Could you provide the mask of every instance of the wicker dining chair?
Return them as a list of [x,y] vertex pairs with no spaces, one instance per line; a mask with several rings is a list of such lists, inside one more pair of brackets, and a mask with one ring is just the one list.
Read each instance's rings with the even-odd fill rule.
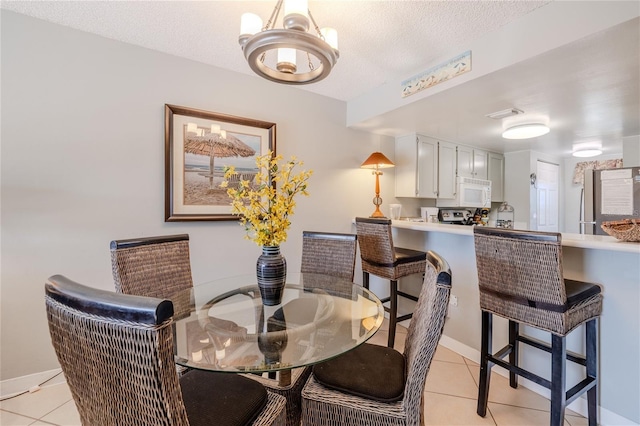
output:
[[302,392],[302,425],[348,425],[352,426],[391,425],[419,425],[422,413],[421,400],[428,371],[443,330],[451,288],[451,272],[446,260],[430,250],[427,254],[427,267],[423,284],[406,339],[404,354],[391,348],[365,343],[339,357],[316,365]]
[[[184,291],[193,287],[191,271],[188,233],[179,235],[154,236],[110,241],[112,272],[116,291],[125,294],[159,298],[172,300],[174,307],[174,318],[179,319],[189,315],[194,303],[191,297]],[[190,369],[176,363],[176,369],[179,374],[183,374]]]
[[[111,241],[110,246],[112,269],[116,292],[127,294],[169,299],[173,302],[176,319],[189,314],[194,302],[186,297],[187,293],[181,291],[193,288],[191,271],[188,233],[176,235],[157,236],[118,240]],[[182,294],[181,300],[177,298],[177,294]]]
[[368,289],[370,274],[390,280],[390,296],[381,299],[382,303],[389,302],[389,308],[385,307],[385,311],[389,312],[389,322],[388,347],[393,348],[395,341],[396,323],[412,318],[412,313],[399,316],[397,312],[398,296],[417,302],[417,297],[402,291],[398,290],[398,279],[414,274],[424,274],[426,266],[426,252],[398,247],[394,247],[390,219],[368,218],[356,217],[356,224],[358,243],[360,248],[364,287]]
[[[565,279],[563,275],[561,233],[526,231],[494,228],[474,227],[474,237],[482,316],[481,359],[477,413],[482,417],[486,416],[491,368],[495,364],[510,371],[510,387],[517,388],[517,377],[521,376],[549,389],[551,393],[550,425],[563,425],[566,405],[587,391],[589,425],[597,425],[597,321],[602,311],[602,299],[601,288],[596,284]],[[551,380],[545,379],[518,366],[519,342],[551,353]],[[493,313],[509,320],[509,343],[494,354],[492,350],[492,323]],[[568,352],[566,348],[566,336],[580,324],[585,324],[586,344],[585,356]],[[566,390],[566,359],[586,367],[586,378],[571,389]],[[520,324],[551,332],[551,345],[520,333]],[[509,355],[508,363],[502,359]]]
[[357,238],[356,234],[303,231],[303,243],[301,267],[301,273],[313,273],[329,275],[353,281],[357,246]]
[[[357,243],[357,236],[352,234],[303,231],[303,240],[301,272],[327,275],[353,281]],[[282,387],[274,377],[266,377],[249,374],[248,376],[261,383],[271,391],[286,397],[287,401],[287,426],[300,425],[301,403],[301,391],[311,372],[311,367],[302,367],[291,370],[291,381],[289,385]],[[307,305],[303,305],[300,299],[287,303],[287,311],[306,318],[299,318],[300,323],[313,321],[315,310]],[[284,317],[281,310],[280,313],[276,312],[276,318]]]
[[173,305],[169,300],[121,294],[88,287],[57,275],[50,277],[45,286],[46,309],[52,343],[71,392],[83,425],[107,425],[111,426],[132,425],[282,425],[285,420],[285,398],[269,392],[260,384],[239,375],[192,370],[179,378],[173,366]]

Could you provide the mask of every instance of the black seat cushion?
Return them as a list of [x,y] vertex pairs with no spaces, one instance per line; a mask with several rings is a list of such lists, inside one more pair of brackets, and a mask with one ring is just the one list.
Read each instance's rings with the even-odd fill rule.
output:
[[317,381],[327,387],[343,392],[383,402],[391,402],[403,399],[405,383],[405,359],[403,355],[391,348],[366,343],[340,356],[325,362],[313,366],[313,373]]
[[602,289],[598,285],[591,283],[577,281],[565,279],[565,285],[567,300],[567,307],[570,308],[583,301],[591,297],[600,293]]
[[395,247],[394,252],[395,250],[395,264],[402,264],[422,261],[426,261],[426,252],[409,249],[403,248]]
[[193,370],[180,377],[180,383],[184,404],[189,422],[191,426],[200,425],[234,426],[249,425],[255,420],[267,403],[267,393],[263,385],[256,381],[231,373],[221,373]]

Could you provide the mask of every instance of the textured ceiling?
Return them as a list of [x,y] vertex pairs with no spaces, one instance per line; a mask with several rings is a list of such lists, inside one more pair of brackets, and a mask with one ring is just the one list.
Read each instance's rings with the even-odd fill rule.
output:
[[[405,79],[440,61],[457,48],[462,51],[473,40],[498,29],[521,16],[549,2],[542,1],[319,1],[309,0],[309,8],[319,26],[330,26],[338,29],[340,58],[330,77],[321,82],[300,88],[345,101],[372,90],[386,82]],[[271,1],[37,1],[18,2],[2,0],[1,4],[3,8],[106,37],[243,73],[253,75],[244,59],[238,40],[241,14],[245,12],[257,13],[265,23],[277,2]]]
[[[594,141],[601,144],[606,154],[622,152],[622,137],[640,135],[640,2],[609,2],[602,10],[631,10],[629,21],[499,70],[398,109],[355,123],[351,127],[391,136],[417,132],[450,141],[504,152],[529,149],[567,157],[576,146]],[[321,1],[309,0],[309,7],[319,26],[332,26],[338,30],[340,58],[333,72],[326,80],[298,88],[344,101],[350,101],[379,89],[385,83],[397,83],[451,57],[451,52],[463,52],[477,40],[501,34],[509,24],[518,25],[533,11],[545,13],[561,3],[545,1]],[[267,21],[276,0],[256,1],[2,1],[0,7],[55,23],[260,78],[254,75],[245,61],[238,40],[240,18],[243,12],[254,12]],[[541,116],[550,122],[551,132],[545,136],[515,143],[501,139],[500,134],[506,122],[487,119],[485,114],[512,107],[524,110],[523,120]],[[567,2],[579,12],[584,1]],[[541,21],[540,30],[544,35],[545,23]],[[515,41],[508,49],[518,49]],[[638,5],[635,11],[629,3]]]

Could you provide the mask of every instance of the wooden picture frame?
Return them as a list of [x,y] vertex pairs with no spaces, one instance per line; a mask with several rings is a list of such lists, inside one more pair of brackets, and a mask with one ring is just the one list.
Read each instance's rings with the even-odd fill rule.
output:
[[173,105],[165,104],[165,222],[238,220],[239,216],[231,214],[231,205],[225,189],[219,188],[219,184],[222,180],[224,166],[233,165],[244,178],[256,172],[255,160],[257,156],[266,154],[270,150],[275,154],[275,140],[276,124],[268,122]]

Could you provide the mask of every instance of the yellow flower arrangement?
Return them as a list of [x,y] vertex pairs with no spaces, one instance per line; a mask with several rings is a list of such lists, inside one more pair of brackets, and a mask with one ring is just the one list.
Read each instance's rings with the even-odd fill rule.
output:
[[229,185],[232,177],[236,174],[235,167],[225,167],[224,180],[220,186],[227,189],[227,193],[231,199],[232,214],[241,215],[240,222],[245,228],[247,233],[245,238],[252,240],[259,246],[278,246],[287,239],[287,231],[291,224],[289,218],[294,212],[295,203],[294,196],[299,193],[308,196],[307,187],[307,182],[313,172],[312,170],[303,170],[294,175],[294,169],[303,165],[303,162],[298,160],[294,157],[280,165],[279,164],[283,159],[282,155],[274,156],[269,150],[265,155],[256,157],[256,164],[258,171],[253,181],[241,180],[233,186]]

